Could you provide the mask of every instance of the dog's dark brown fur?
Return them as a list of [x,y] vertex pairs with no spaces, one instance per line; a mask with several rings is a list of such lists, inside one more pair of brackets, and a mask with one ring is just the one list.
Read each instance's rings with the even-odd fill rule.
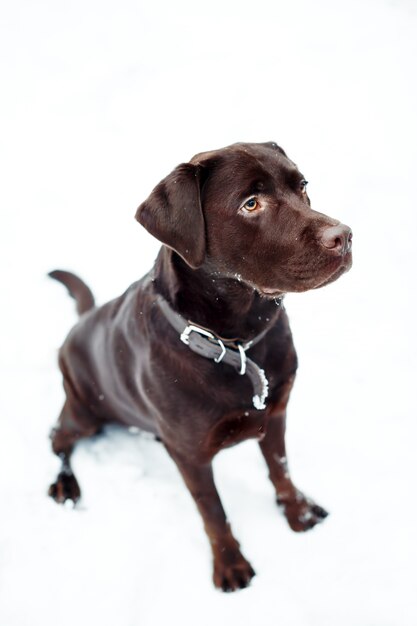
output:
[[[175,169],[155,189],[137,211],[137,220],[164,244],[152,271],[118,298],[96,309],[90,292],[81,280],[67,272],[56,272],[51,275],[65,284],[77,301],[81,317],[60,350],[59,360],[67,399],[52,437],[53,451],[62,458],[63,468],[49,492],[58,502],[77,501],[81,493],[69,463],[74,443],[99,431],[103,425],[113,423],[139,427],[158,436],[177,465],[201,513],[214,556],[214,584],[226,591],[246,586],[255,573],[233,536],[213,480],[211,460],[219,450],[250,438],[258,438],[278,500],[293,531],[309,530],[328,514],[295,487],[289,475],[284,441],[286,408],[296,371],[297,362],[286,312],[275,300],[286,293],[317,288],[336,279],[351,266],[351,231],[337,221],[311,209],[302,174],[277,144],[241,144],[198,155]],[[253,390],[248,376],[240,376],[229,364],[211,361],[196,354],[183,344],[155,301],[160,293],[178,313],[224,337],[250,340],[267,328],[265,336],[247,353],[265,372],[270,384],[266,410],[255,409],[252,403]]]

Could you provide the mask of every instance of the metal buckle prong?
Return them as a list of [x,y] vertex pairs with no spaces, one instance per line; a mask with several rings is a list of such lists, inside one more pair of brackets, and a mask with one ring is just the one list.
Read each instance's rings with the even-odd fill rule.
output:
[[221,339],[217,338],[216,339],[219,344],[220,349],[221,347],[221,352],[219,356],[213,360],[217,363],[220,363],[226,353],[226,349]]

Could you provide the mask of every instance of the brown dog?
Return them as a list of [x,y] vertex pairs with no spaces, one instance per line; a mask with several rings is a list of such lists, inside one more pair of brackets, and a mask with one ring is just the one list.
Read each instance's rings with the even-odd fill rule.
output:
[[286,313],[282,303],[283,294],[317,288],[334,281],[351,266],[351,230],[337,221],[311,209],[304,178],[282,149],[273,143],[236,145],[195,156],[190,162],[180,165],[159,184],[137,211],[136,219],[163,244],[153,270],[118,298],[97,309],[91,293],[81,280],[69,272],[56,271],[50,275],[65,284],[76,301],[81,317],[60,350],[59,360],[67,399],[52,437],[54,451],[64,463],[56,481],[48,492],[58,502],[77,501],[81,494],[69,462],[74,443],[99,431],[104,424],[114,423],[139,427],[159,437],[177,465],[201,513],[214,556],[214,585],[228,591],[247,586],[254,573],[233,535],[213,481],[212,459],[219,450],[250,438],[258,438],[279,503],[293,531],[308,531],[328,514],[295,487],[289,475],[284,441],[286,408],[298,364]]

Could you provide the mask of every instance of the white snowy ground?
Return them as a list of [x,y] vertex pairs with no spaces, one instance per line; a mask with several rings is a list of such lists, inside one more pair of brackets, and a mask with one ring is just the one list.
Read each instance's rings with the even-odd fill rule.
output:
[[[416,493],[415,486],[416,410],[415,253],[416,225],[416,4],[410,0],[335,2],[316,0],[232,2],[42,1],[2,0],[0,37],[1,107],[1,312],[0,483],[2,510],[0,524],[0,625],[5,626],[81,626],[228,625],[253,626],[410,626],[416,624]],[[85,496],[77,511],[59,507],[45,496],[59,465],[49,449],[48,433],[64,401],[55,353],[77,316],[65,290],[45,277],[47,271],[60,266],[80,273],[92,287],[100,303],[117,295],[151,266],[159,245],[132,219],[135,208],[170,169],[196,152],[240,141],[278,141],[306,174],[313,207],[351,224],[354,231],[354,269],[328,289],[286,298],[300,359],[300,372],[290,405],[288,439],[290,464],[297,484],[332,511],[324,525],[303,536],[292,534],[279,514],[257,445],[252,441],[220,454],[215,465],[219,488],[236,534],[258,574],[249,589],[228,596],[212,589],[209,549],[198,514],[175,468],[161,446],[143,435],[113,430],[78,447],[73,462]]]

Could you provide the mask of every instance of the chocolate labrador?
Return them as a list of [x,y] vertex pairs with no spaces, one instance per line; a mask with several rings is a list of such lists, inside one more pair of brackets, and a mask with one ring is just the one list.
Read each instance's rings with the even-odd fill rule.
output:
[[115,423],[150,431],[160,440],[174,460],[202,516],[213,554],[215,586],[229,592],[248,585],[255,572],[242,554],[227,519],[213,479],[212,459],[220,450],[250,438],[257,438],[276,492],[276,499],[291,528],[297,532],[309,530],[326,517],[326,511],[296,488],[289,474],[285,444],[286,408],[298,364],[283,300],[285,293],[317,289],[335,280],[351,267],[351,229],[336,220],[311,209],[304,176],[276,143],[239,143],[218,150],[197,154],[187,163],[183,163],[158,184],[137,210],[136,219],[163,244],[151,273],[129,287],[123,295],[98,308],[89,289],[76,275],[62,271],[51,272],[51,276],[64,284],[75,299],[80,317],[59,352],[59,364],[63,375],[66,400],[57,425],[51,434],[53,450],[62,460],[62,469],[48,493],[58,502],[80,499],[80,490],[69,461],[76,441],[95,434],[106,424]]

